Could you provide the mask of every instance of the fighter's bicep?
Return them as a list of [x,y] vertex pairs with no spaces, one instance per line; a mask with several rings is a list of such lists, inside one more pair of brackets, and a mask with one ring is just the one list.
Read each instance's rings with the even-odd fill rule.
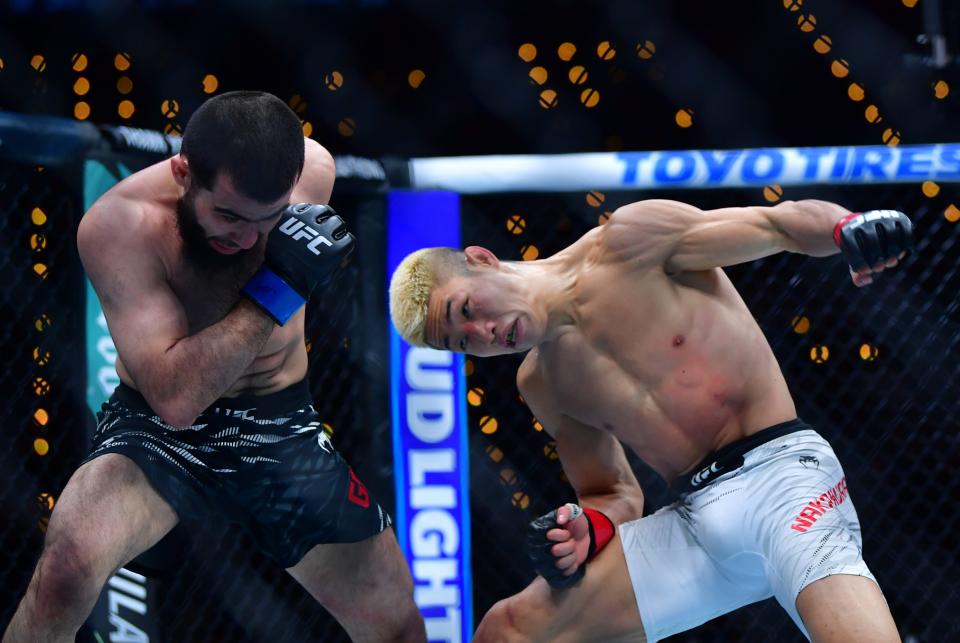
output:
[[86,272],[99,298],[106,322],[120,359],[135,381],[147,369],[188,332],[188,322],[181,304],[166,282],[160,260],[142,241],[132,237],[120,238],[118,234],[109,239],[97,225],[82,225],[78,233],[78,249]]

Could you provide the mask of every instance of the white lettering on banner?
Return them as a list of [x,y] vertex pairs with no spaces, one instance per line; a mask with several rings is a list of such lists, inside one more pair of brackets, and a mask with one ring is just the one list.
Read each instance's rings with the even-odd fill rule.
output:
[[421,607],[445,607],[445,617],[425,617],[428,640],[460,642],[460,621],[461,611],[459,607],[460,599],[458,586],[447,586],[447,582],[456,582],[458,578],[456,561],[451,559],[445,560],[415,560],[413,564],[413,574],[416,579],[429,581],[427,586],[419,585],[415,586],[415,602]]
[[411,347],[406,352],[403,371],[409,391],[406,395],[406,422],[412,437],[424,446],[407,450],[408,502],[412,515],[407,528],[412,573],[415,584],[415,601],[419,607],[427,612],[424,617],[429,640],[459,642],[462,636],[462,593],[460,587],[461,528],[455,511],[458,507],[457,488],[452,484],[457,474],[457,453],[455,448],[437,444],[448,439],[455,430],[455,381],[453,371],[454,359],[451,353],[427,348]]
[[116,348],[109,331],[104,313],[101,311],[97,317],[97,325],[104,334],[96,341],[96,351],[105,363],[97,369],[96,379],[102,395],[107,398],[119,384],[120,380],[115,367],[117,356]]
[[119,611],[123,607],[142,616],[147,614],[146,596],[147,598],[146,577],[122,568],[108,582],[108,603],[109,621],[112,628],[109,637],[111,642],[120,643],[149,643],[149,638],[145,632],[125,618]]

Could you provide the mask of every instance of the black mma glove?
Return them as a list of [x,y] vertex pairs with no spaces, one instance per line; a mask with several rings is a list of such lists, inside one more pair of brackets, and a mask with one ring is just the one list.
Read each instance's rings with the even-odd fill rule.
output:
[[[583,508],[573,503],[568,503],[571,513],[570,518],[565,525],[561,526],[557,523],[557,510],[547,513],[532,521],[528,526],[527,539],[528,555],[536,571],[554,588],[563,589],[576,584],[585,574],[586,563],[596,555],[613,538],[614,528],[612,521],[602,512],[589,508]],[[571,524],[581,518],[588,522],[589,547],[586,558],[578,564],[578,568],[573,574],[565,575],[564,571],[556,566],[556,558],[551,550],[559,542],[547,540],[547,532],[554,528],[569,529]]]
[[343,220],[327,205],[301,203],[288,206],[283,212],[277,225],[269,234],[263,264],[242,289],[243,293],[255,303],[279,325],[283,325],[306,301],[318,283],[330,277],[352,252],[356,238],[346,230]]
[[835,226],[833,236],[836,243],[853,272],[860,272],[897,257],[902,253],[911,249],[913,244],[911,221],[904,213],[892,210],[874,210],[861,213],[853,213],[841,219]]

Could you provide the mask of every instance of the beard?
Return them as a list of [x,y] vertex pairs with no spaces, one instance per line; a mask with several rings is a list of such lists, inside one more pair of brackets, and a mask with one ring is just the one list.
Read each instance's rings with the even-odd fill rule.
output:
[[193,203],[193,195],[190,190],[176,202],[176,224],[182,243],[182,254],[186,263],[200,273],[218,275],[240,275],[245,273],[249,276],[261,264],[265,244],[263,239],[259,239],[253,247],[229,255],[218,252],[210,245],[206,232],[199,223]]

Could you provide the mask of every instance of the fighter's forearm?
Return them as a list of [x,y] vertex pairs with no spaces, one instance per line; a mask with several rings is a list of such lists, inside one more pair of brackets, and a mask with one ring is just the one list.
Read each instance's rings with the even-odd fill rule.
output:
[[818,257],[835,254],[840,251],[833,239],[834,228],[838,221],[851,212],[847,209],[834,203],[810,199],[806,200],[784,202],[770,209],[770,221],[784,237],[784,245],[792,251]]
[[167,422],[175,426],[188,426],[206,408],[232,386],[259,354],[275,326],[273,321],[265,315],[249,300],[242,298],[223,319],[193,335],[180,339],[151,367],[145,382],[137,382],[154,411]]

